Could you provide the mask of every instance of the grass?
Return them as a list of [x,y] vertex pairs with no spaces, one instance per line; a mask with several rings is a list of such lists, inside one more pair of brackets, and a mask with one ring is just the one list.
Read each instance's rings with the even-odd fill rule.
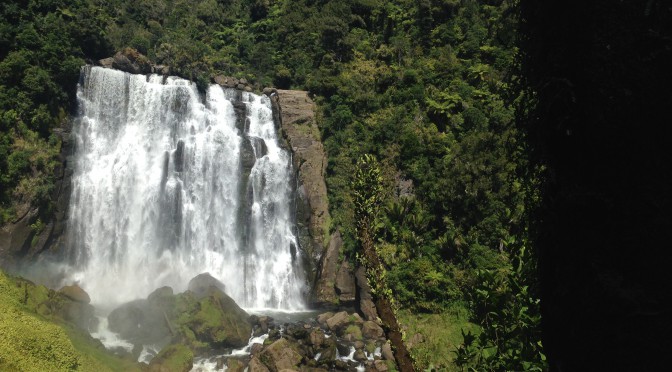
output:
[[414,345],[411,352],[419,370],[433,369],[443,371],[460,371],[453,363],[455,356],[454,350],[463,342],[462,331],[470,331],[475,334],[480,333],[480,327],[468,321],[468,311],[460,305],[454,305],[453,307],[440,314],[415,314],[402,309],[398,314],[400,322],[405,329],[407,343],[417,332],[424,336],[424,342]]
[[47,298],[48,290],[41,286],[36,286],[26,281],[10,277],[0,271],[0,370],[20,371],[139,371],[139,365],[135,362],[118,358],[106,351],[102,345],[83,332],[75,329],[67,324],[46,319],[34,311],[40,308],[40,301]]

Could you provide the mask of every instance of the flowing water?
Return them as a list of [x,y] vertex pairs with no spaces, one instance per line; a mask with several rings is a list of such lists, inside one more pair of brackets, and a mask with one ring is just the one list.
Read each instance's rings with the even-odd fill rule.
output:
[[178,292],[185,290],[188,281],[199,273],[208,272],[226,285],[226,291],[241,307],[302,310],[304,288],[291,202],[293,177],[290,155],[279,143],[269,97],[211,86],[203,97],[192,82],[172,77],[133,75],[114,70],[88,66],[83,68],[78,89],[79,115],[74,128],[76,144],[72,194],[67,238],[73,247],[71,261],[74,270],[69,280],[78,282],[92,296],[92,302],[100,306],[110,306],[138,298],[144,298],[155,289],[166,285]]

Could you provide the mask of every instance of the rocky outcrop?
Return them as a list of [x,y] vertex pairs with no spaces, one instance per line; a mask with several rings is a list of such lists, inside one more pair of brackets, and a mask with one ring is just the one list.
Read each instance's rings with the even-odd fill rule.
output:
[[354,304],[356,297],[356,283],[354,273],[351,265],[347,260],[343,260],[336,275],[335,288],[336,293],[339,299],[339,303],[343,306],[350,306]]
[[358,300],[357,307],[360,312],[364,315],[365,319],[372,321],[378,321],[378,314],[372,296],[370,287],[366,275],[366,271],[364,267],[360,266],[356,270],[355,274],[357,289]]
[[160,353],[154,358],[150,362],[148,369],[149,372],[186,372],[191,371],[193,364],[193,352],[183,345],[175,344],[162,349]]
[[240,347],[246,345],[252,331],[248,314],[220,289],[222,285],[206,274],[201,274],[190,281],[190,287],[198,292],[187,291],[175,296],[171,287],[163,287],[156,290],[145,299],[132,301],[113,310],[108,317],[109,328],[134,344],[152,344],[164,346],[177,340],[195,350],[213,348]]
[[339,254],[343,244],[339,230],[335,231],[331,236],[327,249],[322,258],[314,291],[315,295],[315,304],[319,306],[336,305],[340,302],[335,289],[338,264]]
[[[277,123],[279,121],[283,137],[293,155],[294,166],[298,173],[297,200],[297,221],[300,239],[300,244],[309,257],[308,269],[315,284],[322,275],[317,272],[323,258],[330,220],[326,184],[324,179],[327,163],[327,159],[315,118],[315,107],[313,102],[306,91],[283,90],[265,89],[264,92],[272,98]],[[316,302],[333,302],[334,294],[323,291],[325,297],[316,292]],[[336,270],[332,270],[335,277]]]
[[[103,67],[116,69],[122,71],[134,74],[146,74],[155,72],[156,68],[149,60],[148,58],[132,48],[125,48],[118,52],[112,57],[99,60],[99,64]],[[167,69],[165,74],[169,73],[169,69]],[[165,68],[161,67],[161,71]]]
[[243,91],[251,92],[254,90],[252,86],[245,78],[240,78],[240,79],[233,77],[221,75],[217,75],[213,79],[215,83],[223,87],[228,88],[237,89]]

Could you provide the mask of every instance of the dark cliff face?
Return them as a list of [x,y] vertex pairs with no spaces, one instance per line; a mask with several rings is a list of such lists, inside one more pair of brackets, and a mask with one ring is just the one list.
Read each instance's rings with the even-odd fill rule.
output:
[[70,199],[72,171],[71,164],[71,157],[73,153],[73,144],[70,137],[70,129],[71,125],[69,121],[65,121],[61,127],[54,129],[54,133],[61,141],[61,151],[59,155],[59,165],[55,167],[53,176],[55,181],[53,190],[50,196],[51,201],[47,207],[26,206],[25,212],[16,219],[3,226],[0,226],[0,267],[8,268],[27,262],[33,261],[40,255],[45,253],[50,254],[61,252],[64,242],[64,234],[67,217],[67,211]]
[[672,99],[669,86],[672,78],[672,9],[665,1],[647,1],[605,1],[570,3],[559,1],[524,1],[521,5],[523,19],[522,30],[523,72],[528,84],[539,94],[536,110],[525,122],[533,157],[548,167],[542,205],[539,212],[536,244],[540,257],[544,343],[553,371],[598,370],[656,370],[662,365],[665,341],[671,330],[672,281],[669,274],[672,262],[668,251],[672,241],[672,164],[671,137]]

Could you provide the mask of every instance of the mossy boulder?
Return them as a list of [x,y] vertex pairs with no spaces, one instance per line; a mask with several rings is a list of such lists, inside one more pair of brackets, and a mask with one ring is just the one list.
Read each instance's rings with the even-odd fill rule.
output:
[[285,369],[296,370],[303,358],[296,345],[292,344],[288,340],[283,338],[276,341],[261,352],[259,358],[261,362],[273,372],[277,372]]
[[135,344],[152,344],[163,346],[173,343],[182,343],[194,350],[203,350],[211,348],[238,348],[246,345],[252,332],[249,315],[234,302],[230,297],[219,289],[224,286],[212,282],[208,285],[192,286],[198,293],[191,290],[175,295],[170,287],[163,287],[156,290],[145,299],[136,300],[123,305],[111,312],[108,318],[110,330],[119,333],[121,337]]
[[204,296],[209,294],[216,290],[223,292],[225,292],[225,286],[222,282],[217,279],[213,277],[208,273],[202,273],[191,279],[188,285],[188,290],[194,293],[198,296]]
[[193,366],[193,359],[194,359],[192,351],[186,346],[179,344],[174,344],[166,347],[150,362],[148,370],[150,372],[187,372],[191,370]]
[[174,335],[174,331],[171,327],[171,320],[176,312],[175,307],[176,300],[173,291],[170,287],[163,287],[156,290],[149,295],[147,299],[136,300],[125,304],[112,311],[108,317],[108,322],[110,330],[116,332],[123,338],[135,344],[153,344],[164,346],[170,343]]
[[207,343],[215,347],[229,347],[238,348],[247,344],[252,332],[252,327],[248,320],[250,316],[242,309],[227,295],[220,290],[212,291],[209,295],[198,300],[189,292],[179,295],[186,299],[192,299],[196,301],[195,305],[190,312],[184,314],[179,318],[178,323],[192,331],[196,340]]

